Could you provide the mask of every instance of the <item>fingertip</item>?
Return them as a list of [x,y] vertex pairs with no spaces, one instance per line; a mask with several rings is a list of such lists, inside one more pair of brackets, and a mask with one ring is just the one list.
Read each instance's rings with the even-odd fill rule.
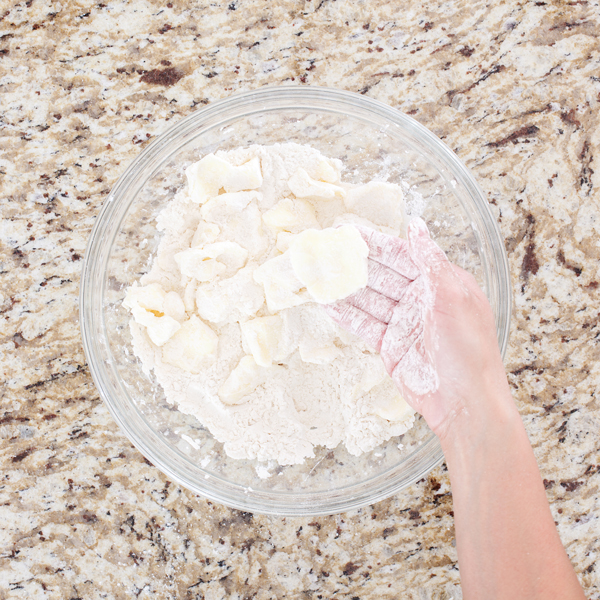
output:
[[359,232],[364,241],[369,245],[372,235],[372,234],[376,231],[363,225],[356,224],[352,224]]
[[436,266],[442,263],[447,263],[448,259],[442,249],[433,240],[425,223],[420,217],[415,217],[409,224],[407,233],[409,244],[411,257],[419,267],[421,271],[429,272],[432,266]]
[[356,226],[359,232],[369,247],[369,259],[392,269],[404,277],[411,280],[415,279],[419,274],[419,270],[410,257],[409,245],[408,241],[397,236],[393,236],[374,229],[363,226]]
[[344,305],[346,300],[342,300],[331,304],[326,304],[322,306],[325,311],[332,319],[338,323],[341,321],[345,309]]
[[410,222],[407,230],[409,241],[420,237],[424,237],[430,239],[430,235],[429,231],[425,222],[422,218],[418,217],[414,217]]

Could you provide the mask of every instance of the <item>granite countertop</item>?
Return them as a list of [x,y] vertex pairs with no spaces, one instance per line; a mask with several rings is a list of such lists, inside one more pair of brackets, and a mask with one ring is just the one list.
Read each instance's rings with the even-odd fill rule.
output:
[[324,85],[360,92],[405,111],[442,138],[470,168],[486,194],[504,235],[512,274],[514,310],[506,367],[517,403],[534,446],[560,535],[590,599],[600,599],[599,413],[599,188],[600,14],[597,0],[486,3],[481,1],[353,2],[346,0],[246,0],[171,2],[6,0],[0,10],[0,393],[0,598],[140,599],[345,598],[349,599],[461,598],[449,482],[444,466],[392,498],[363,509],[327,518],[274,518],[240,512],[207,501],[168,481],[119,432],[92,383],[80,341],[77,301],[79,277],[87,239],[101,205],[122,171],[153,137],[197,107],[237,92],[271,84]]

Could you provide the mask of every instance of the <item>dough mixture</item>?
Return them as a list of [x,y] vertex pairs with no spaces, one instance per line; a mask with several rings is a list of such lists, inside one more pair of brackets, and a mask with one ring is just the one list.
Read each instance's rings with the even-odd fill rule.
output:
[[169,401],[184,412],[195,416],[222,444],[232,458],[267,460],[276,459],[281,465],[302,463],[318,445],[334,448],[343,442],[350,453],[358,455],[411,428],[415,412],[405,403],[384,368],[380,356],[358,338],[337,327],[321,306],[343,298],[367,285],[367,247],[355,225],[359,224],[397,236],[403,232],[404,207],[401,187],[380,181],[355,186],[341,181],[342,161],[327,158],[311,147],[290,143],[242,148],[208,155],[186,169],[187,186],[175,195],[156,218],[161,240],[150,271],[128,289],[123,305],[132,312],[131,328],[134,349],[146,372],[153,370]]

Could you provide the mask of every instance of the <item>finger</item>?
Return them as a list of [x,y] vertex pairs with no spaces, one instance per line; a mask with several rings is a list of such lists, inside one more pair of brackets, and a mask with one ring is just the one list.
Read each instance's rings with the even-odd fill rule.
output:
[[438,387],[438,379],[437,374],[427,355],[424,343],[424,336],[420,335],[408,350],[401,361],[397,364],[391,374],[392,379],[401,389],[408,390],[419,397],[436,391]]
[[368,287],[366,287],[353,294],[345,298],[345,301],[362,310],[368,313],[383,323],[389,323],[397,303],[390,298]]
[[406,240],[396,237],[384,234],[375,230],[362,226],[356,226],[369,248],[369,258],[390,268],[407,278],[412,280],[418,276],[419,272],[410,255],[409,246]]
[[326,312],[336,323],[348,331],[360,337],[375,350],[379,352],[381,350],[382,342],[387,326],[387,325],[364,311],[344,301],[341,301],[334,304],[324,306]]
[[392,373],[398,363],[402,361],[410,348],[423,332],[423,317],[421,304],[417,300],[420,290],[412,289],[407,294],[404,301],[397,304],[383,338],[380,352],[388,373]]
[[398,273],[398,272],[384,265],[369,259],[368,266],[368,281],[367,286],[379,293],[397,302],[403,297],[407,290],[411,280]]
[[427,274],[435,273],[450,264],[445,254],[441,249],[431,238],[425,222],[419,218],[414,218],[410,223],[408,227],[408,240],[410,255],[412,259],[422,273]]

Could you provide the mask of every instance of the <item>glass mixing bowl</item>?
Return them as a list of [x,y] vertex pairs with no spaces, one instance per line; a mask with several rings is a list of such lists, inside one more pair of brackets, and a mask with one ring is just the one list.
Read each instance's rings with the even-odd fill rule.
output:
[[500,350],[504,353],[508,340],[511,308],[509,269],[501,235],[482,192],[462,162],[442,142],[418,122],[381,102],[353,93],[318,87],[277,87],[240,94],[215,102],[176,123],[159,136],[132,162],[116,184],[95,222],[85,257],[80,292],[81,325],[84,348],[95,384],[117,423],[136,447],[170,479],[205,497],[237,509],[272,515],[323,515],[357,508],[383,499],[423,477],[444,458],[438,440],[420,417],[410,431],[359,457],[350,455],[342,445],[334,450],[316,448],[316,456],[299,465],[281,467],[276,464],[228,458],[219,442],[193,417],[182,413],[166,402],[163,391],[132,353],[128,312],[120,305],[127,287],[148,270],[159,241],[154,219],[176,191],[185,185],[184,168],[209,152],[254,144],[269,144],[291,141],[315,147],[326,156],[341,159],[345,165],[343,180],[359,184],[376,178],[400,184],[405,192],[408,216],[419,215],[425,219],[433,237],[454,262],[473,273],[489,298],[495,315]]

